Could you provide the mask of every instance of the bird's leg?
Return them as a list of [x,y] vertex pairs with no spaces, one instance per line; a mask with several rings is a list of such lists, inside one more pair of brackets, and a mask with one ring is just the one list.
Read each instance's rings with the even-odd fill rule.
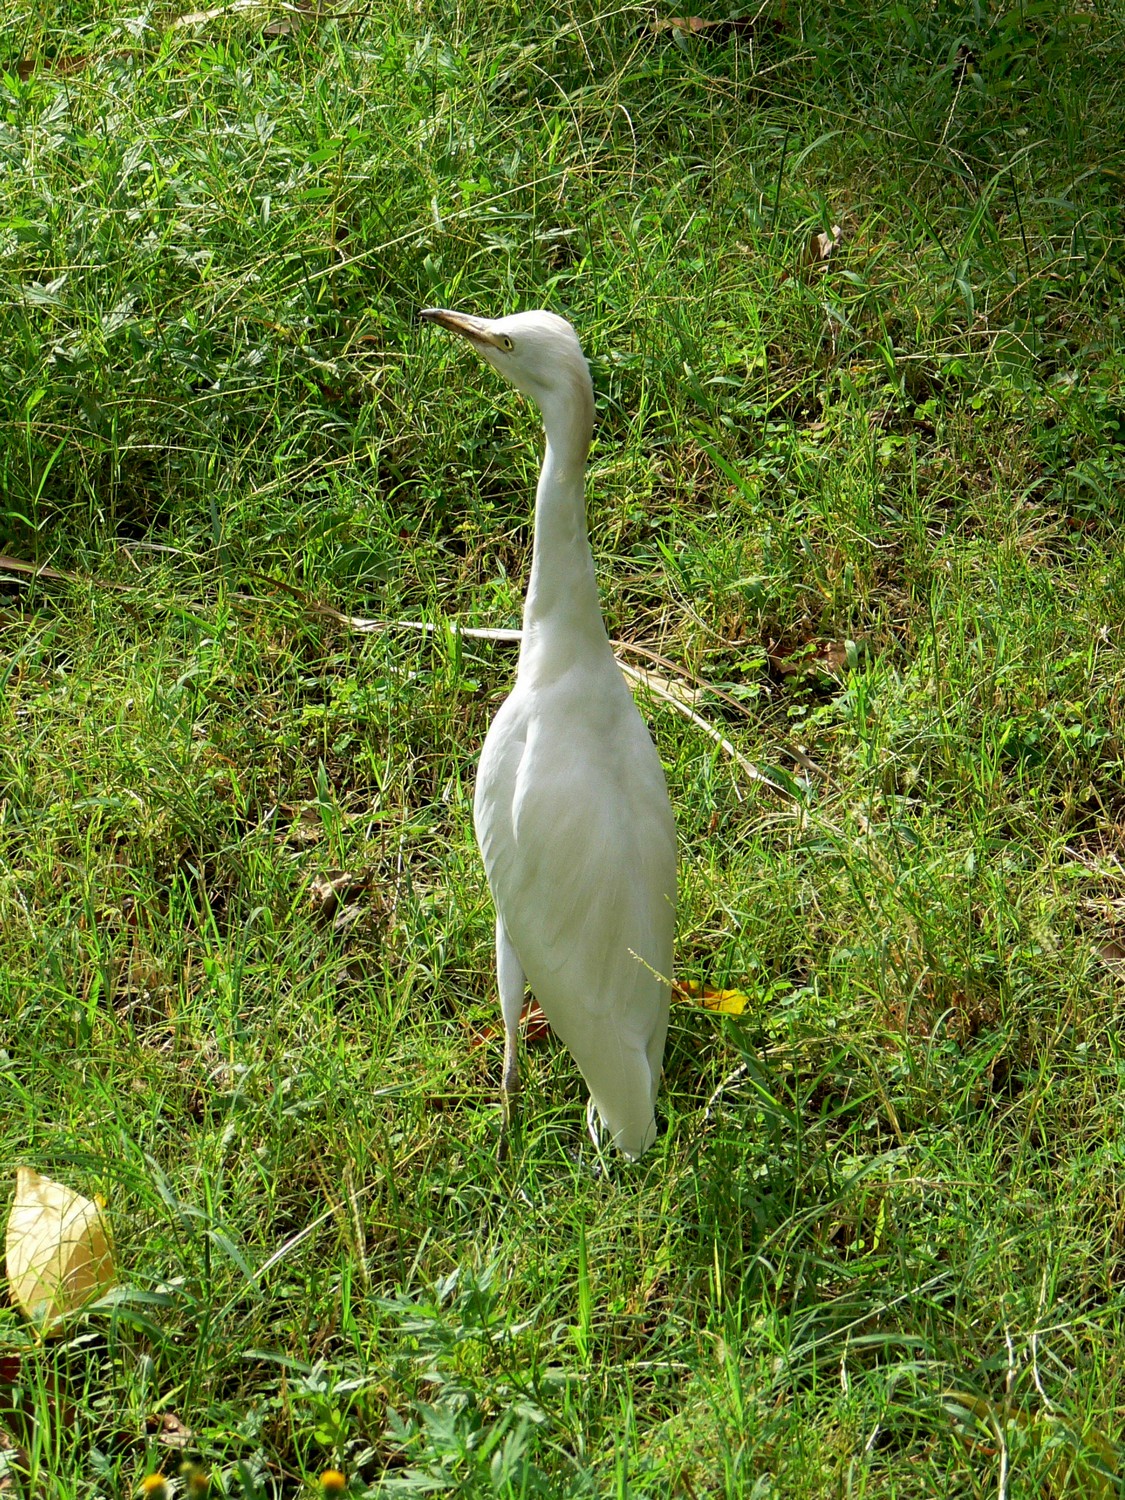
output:
[[596,1150],[600,1155],[601,1147],[598,1111],[592,1096],[588,1099],[586,1113],[587,1131]]
[[518,1039],[526,982],[521,963],[499,917],[496,924],[496,947],[498,984],[505,1038],[504,1060],[501,1083],[502,1128],[499,1154],[502,1160],[506,1155],[509,1134],[514,1122],[514,1100],[519,1091]]

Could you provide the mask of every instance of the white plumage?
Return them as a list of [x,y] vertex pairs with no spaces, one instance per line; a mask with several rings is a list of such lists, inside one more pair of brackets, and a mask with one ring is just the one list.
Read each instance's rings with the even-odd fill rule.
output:
[[476,832],[495,905],[498,981],[506,1037],[502,1091],[506,1121],[518,1082],[517,1037],[526,979],[554,1030],[572,1054],[586,1080],[593,1104],[619,1150],[637,1158],[655,1139],[655,1103],[668,1024],[676,886],[675,828],[660,760],[615,659],[602,621],[585,517],[584,477],[593,424],[593,389],[578,339],[568,322],[544,310],[490,320],[432,308],[421,316],[459,334],[541,409],[547,447],[536,495],[533,557],[515,687],[493,721],[481,753],[474,806]]

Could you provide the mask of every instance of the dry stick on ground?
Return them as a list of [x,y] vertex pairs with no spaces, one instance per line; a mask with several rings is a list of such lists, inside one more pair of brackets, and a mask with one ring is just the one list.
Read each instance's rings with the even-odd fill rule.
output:
[[620,660],[620,651],[629,649],[627,644],[612,642],[616,648],[618,665],[627,678],[640,683],[700,729],[718,745],[743,771],[749,778],[762,784],[783,796],[793,796],[790,792],[762,773],[744,756],[716,729],[690,706],[677,697],[654,675],[628,665]]
[[[612,641],[618,663],[626,677],[641,684],[707,735],[752,780],[762,784],[781,796],[793,799],[793,793],[762,772],[717,729],[654,674],[631,666],[621,660],[621,653],[634,653],[654,662],[688,682],[698,691],[708,692],[744,713],[748,711],[738,701],[650,648],[625,642]],[[289,595],[311,613],[333,620],[359,633],[375,633],[390,629],[402,629],[431,634],[438,628],[431,623],[404,620],[384,621],[350,615],[331,606],[310,598],[294,586],[265,575],[253,574],[258,580]],[[448,629],[464,638],[519,643],[523,636],[519,629],[466,627],[451,621]],[[78,581],[78,575],[22,562],[10,557],[0,556],[0,569],[62,581]],[[813,765],[802,754],[794,757],[808,769]]]
[[[718,730],[673,692],[656,676],[621,661],[621,653],[635,652],[683,678],[699,690],[711,693],[745,713],[747,709],[735,699],[647,647],[612,640],[619,666],[628,678],[641,684],[707,735],[751,779],[769,788],[781,796],[797,800],[793,793],[763,773]],[[429,622],[401,620],[385,621],[350,615],[331,606],[310,598],[290,584],[255,573],[259,580],[291,596],[312,613],[334,620],[359,633],[376,633],[391,629],[408,630],[432,635],[439,628]],[[447,628],[463,638],[520,643],[523,631],[515,628],[466,627],[450,621]],[[808,768],[812,765],[803,754],[794,757]]]
[[[666,686],[658,677],[621,661],[621,653],[633,650],[631,643],[612,641],[618,663],[626,677],[641,684],[707,735],[750,779],[760,783],[782,796],[793,798],[792,793],[757,769],[725,736]],[[336,620],[361,633],[372,633],[392,629],[403,629],[432,635],[438,628],[431,623],[405,620],[382,621],[350,616],[327,605],[305,599],[291,586],[269,580],[300,600],[315,612]],[[513,628],[475,628],[449,622],[448,629],[464,638],[520,643],[523,631]],[[737,701],[714,689],[697,677],[645,647],[638,647],[638,654],[659,662],[700,690],[710,692],[740,708]]]

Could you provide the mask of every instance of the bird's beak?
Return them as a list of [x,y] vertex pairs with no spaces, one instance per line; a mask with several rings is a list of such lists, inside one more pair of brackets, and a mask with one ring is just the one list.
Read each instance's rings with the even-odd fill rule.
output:
[[428,308],[421,311],[420,316],[422,320],[434,323],[448,330],[462,335],[475,345],[499,347],[498,337],[492,333],[486,321],[472,316],[441,308]]

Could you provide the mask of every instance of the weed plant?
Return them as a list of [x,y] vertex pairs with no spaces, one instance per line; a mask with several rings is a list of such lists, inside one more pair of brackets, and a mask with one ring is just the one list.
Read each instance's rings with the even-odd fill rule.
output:
[[[1108,1496],[1125,1388],[1122,1144],[1125,1119],[1125,556],[1125,16],[1119,0],[789,5],[691,31],[647,7],[389,0],[375,8],[120,7],[118,0],[11,0],[0,38],[0,546],[9,557],[55,570],[0,582],[0,1169],[25,1163],[108,1201],[124,1289],[45,1346],[0,1309],[0,1489],[70,1499],[131,1495],[142,1476],[191,1456],[230,1496],[297,1496],[338,1467],[354,1494],[571,1497]],[[682,866],[677,973],[750,997],[740,1018],[675,1006],[657,1146],[639,1165],[599,1171],[582,1133],[582,1085],[565,1051],[532,1049],[519,1150],[499,1165],[492,916],[470,829],[473,759],[514,670],[511,646],[459,638],[449,625],[517,625],[528,556],[539,422],[518,396],[416,318],[431,303],[492,314],[545,303],[573,319],[590,355],[599,404],[589,512],[608,625],[713,686],[696,707],[781,789],[755,782],[692,723],[645,700],[677,810]],[[360,632],[350,617],[433,627]],[[334,909],[313,882],[346,871]],[[808,247],[842,229],[826,262]]]

